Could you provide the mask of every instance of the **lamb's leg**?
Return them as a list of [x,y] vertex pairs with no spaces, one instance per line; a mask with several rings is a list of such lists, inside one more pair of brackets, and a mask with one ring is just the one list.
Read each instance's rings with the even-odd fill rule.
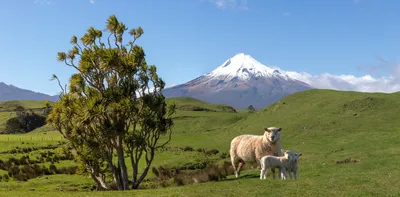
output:
[[265,176],[266,178],[267,169],[263,168],[261,170],[260,176],[260,180],[265,179],[266,179]]
[[278,170],[279,170],[278,177],[278,179],[282,179],[281,178],[282,171],[280,167]]
[[293,170],[294,175],[294,179],[297,180],[297,169]]
[[271,168],[272,176],[273,174],[273,179],[275,179],[275,169],[273,168]]
[[265,169],[265,171],[263,179],[266,179],[268,173],[268,169]]
[[286,169],[285,168],[281,168],[282,174],[282,176],[283,180],[286,180]]
[[292,172],[294,171],[291,170],[286,171],[290,174],[289,175],[290,179],[292,179]]

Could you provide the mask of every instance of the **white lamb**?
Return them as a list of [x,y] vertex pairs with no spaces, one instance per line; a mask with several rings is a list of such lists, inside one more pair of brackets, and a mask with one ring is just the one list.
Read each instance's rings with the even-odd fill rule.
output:
[[291,152],[291,157],[290,161],[289,168],[286,169],[286,172],[290,173],[289,174],[290,179],[292,179],[292,174],[291,174],[293,171],[294,179],[297,180],[297,176],[298,162],[301,155],[302,157],[302,153],[295,153]]
[[275,168],[279,168],[281,172],[281,176],[280,177],[285,180],[286,178],[286,169],[290,168],[291,166],[291,160],[290,162],[291,156],[291,151],[288,151],[282,150],[283,156],[275,156],[269,155],[262,157],[260,161],[261,165],[261,168],[260,179],[266,179],[268,169],[271,169],[273,175],[273,179],[275,179]]
[[234,169],[236,178],[238,178],[242,167],[244,166],[245,162],[254,163],[259,164],[261,158],[266,155],[272,155],[279,156],[281,155],[281,151],[280,132],[283,128],[272,127],[264,128],[264,135],[241,135],[236,137],[231,141],[230,152],[231,161]]

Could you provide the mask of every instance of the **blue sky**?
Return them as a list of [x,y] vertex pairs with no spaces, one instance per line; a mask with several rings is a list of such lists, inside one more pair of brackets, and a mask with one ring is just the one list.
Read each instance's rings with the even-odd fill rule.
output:
[[400,33],[399,13],[400,1],[394,0],[305,0],[299,1],[277,0],[117,0],[5,0],[0,7],[0,15],[2,27],[0,33],[0,81],[20,87],[53,95],[59,92],[57,83],[49,80],[53,73],[58,75],[65,84],[74,70],[55,60],[57,52],[70,50],[69,41],[72,35],[82,36],[90,26],[100,29],[104,29],[106,19],[113,13],[130,28],[141,26],[144,30],[144,34],[138,42],[145,50],[148,64],[156,64],[160,76],[170,85],[183,83],[211,71],[236,54],[242,52],[250,55],[265,65],[274,65],[287,72],[292,76],[321,88],[344,89],[364,91],[382,91],[387,92],[400,91],[400,68],[397,61],[400,55],[399,37]]

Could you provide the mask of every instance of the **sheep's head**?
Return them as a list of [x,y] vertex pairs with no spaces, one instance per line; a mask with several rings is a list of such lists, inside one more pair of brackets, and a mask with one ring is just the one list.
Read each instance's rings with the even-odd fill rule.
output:
[[281,132],[282,128],[273,127],[270,127],[268,128],[264,128],[265,133],[264,134],[265,138],[266,136],[267,141],[274,143],[278,141],[279,141],[280,137],[280,130]]
[[292,157],[292,150],[287,150],[289,151],[281,149],[282,152],[284,157],[285,157],[285,158],[290,160]]

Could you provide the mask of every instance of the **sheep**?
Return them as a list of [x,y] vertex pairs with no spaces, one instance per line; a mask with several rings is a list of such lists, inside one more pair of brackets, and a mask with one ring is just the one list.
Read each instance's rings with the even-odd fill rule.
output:
[[280,177],[285,180],[286,178],[286,169],[290,168],[292,163],[291,158],[292,155],[291,150],[289,151],[282,150],[283,154],[283,156],[275,156],[269,155],[262,157],[260,161],[261,165],[260,179],[266,179],[268,169],[271,169],[273,175],[273,179],[275,179],[275,168],[279,168],[281,171],[281,175]]
[[246,161],[247,162],[252,163],[256,163],[258,167],[261,158],[266,155],[272,155],[279,156],[281,155],[281,151],[280,132],[283,128],[272,127],[264,128],[264,135],[241,135],[236,137],[231,141],[230,148],[230,154],[231,160],[235,173],[236,178],[239,178],[240,172]]
[[290,161],[289,168],[288,167],[286,171],[290,174],[289,175],[290,179],[292,179],[292,174],[291,174],[293,171],[294,179],[297,180],[297,176],[298,162],[301,155],[302,157],[302,153],[295,153],[291,152],[291,157]]

